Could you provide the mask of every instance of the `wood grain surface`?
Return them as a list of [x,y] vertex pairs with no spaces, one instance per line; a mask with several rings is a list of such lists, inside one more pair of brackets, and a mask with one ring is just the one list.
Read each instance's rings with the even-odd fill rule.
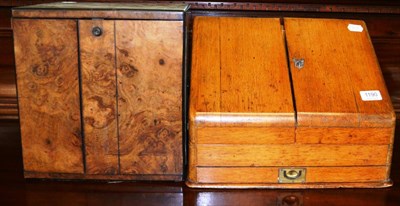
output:
[[[86,166],[86,172],[89,174],[118,174],[119,170],[117,120],[116,78],[115,55],[114,28],[114,21],[100,20],[79,20],[79,26],[81,65],[82,103],[84,123],[85,146]],[[101,36],[94,36],[91,30],[95,27],[99,27],[103,30]]]
[[286,127],[279,128],[279,127],[274,128],[252,127],[207,127],[203,128],[197,128],[197,143],[200,144],[290,144],[295,142],[295,128]]
[[382,165],[387,165],[388,149],[388,145],[305,145],[300,145],[197,145],[197,166],[204,166],[286,166],[359,166]]
[[308,144],[384,144],[388,145],[393,143],[394,128],[308,128],[300,127],[296,129],[296,143],[303,144],[301,143]]
[[[245,182],[250,184],[253,183],[278,183],[278,179],[279,167],[241,167],[221,168],[199,167],[197,168],[198,180],[199,183],[243,183]],[[374,167],[306,167],[306,183],[325,183],[329,182],[333,183],[353,182],[382,182],[386,180],[386,167],[382,166],[378,166]]]
[[183,165],[182,142],[182,69],[183,47],[183,21],[116,21],[117,70],[118,78],[118,104],[119,126],[121,174],[182,174]]
[[[197,112],[214,112],[218,119],[218,112],[225,113],[237,113],[239,117],[245,120],[250,117],[245,116],[249,113],[262,115],[280,119],[275,122],[267,120],[273,127],[273,123],[294,125],[294,111],[293,106],[282,31],[280,23],[278,18],[249,18],[197,17],[194,21],[194,30],[192,56],[191,97],[194,104],[189,110],[191,121],[197,121]],[[220,118],[220,123],[230,122],[229,118]]]
[[120,10],[122,11],[108,10],[48,10],[44,9],[40,10],[32,10],[29,9],[25,10],[13,10],[13,17],[26,18],[67,18],[65,19],[74,18],[90,18],[113,19],[136,19],[159,20],[183,20],[183,12],[177,12],[155,11],[128,11]]
[[[285,29],[289,54],[290,65],[296,102],[298,126],[330,126],[373,127],[393,127],[395,119],[393,108],[385,84],[364,22],[355,20],[332,20],[285,18]],[[369,90],[379,90],[384,100],[378,101],[363,101],[359,92]],[[293,63],[295,59],[305,59],[305,66],[301,69],[296,68]],[[363,28],[363,32],[353,32],[348,29],[349,24],[359,25]]]
[[78,61],[77,22],[72,20],[43,20],[13,19],[16,66],[21,132],[24,166],[24,171],[45,172],[76,173],[83,173],[82,144],[80,109],[78,70]]
[[125,182],[132,181],[179,181],[183,179],[181,174],[172,175],[166,174],[117,174],[113,175],[101,174],[89,174],[67,173],[54,173],[32,172],[24,172],[24,178],[45,179],[53,179],[76,180],[109,181],[127,181]]
[[[269,18],[260,19],[208,17],[194,18],[190,112],[189,177],[188,182],[189,186],[209,187],[244,187],[256,179],[258,184],[252,187],[269,187],[261,183],[276,182],[276,177],[270,174],[272,170],[259,167],[271,166],[287,167],[313,167],[311,181],[320,182],[346,182],[346,174],[352,170],[345,167],[357,167],[355,172],[350,174],[347,182],[388,182],[393,139],[394,114],[373,49],[364,22],[345,20],[305,19],[285,18],[282,27],[277,19]],[[264,30],[267,19],[270,25],[276,24],[276,28],[267,29],[272,36],[265,39],[284,39],[279,32],[285,32],[287,36],[286,41],[291,71],[287,72],[285,52],[281,58],[275,57],[270,66],[261,60],[255,63],[248,59],[258,59],[256,55],[246,50],[246,46],[269,59],[272,50],[263,44],[265,35],[256,36]],[[361,100],[360,91],[380,90],[383,97],[383,101],[372,101],[374,109],[358,105],[371,103]],[[352,56],[358,55],[355,51],[349,55],[345,52],[354,48],[360,55],[375,59],[363,71],[360,66],[365,63],[363,59],[354,58],[357,66],[352,65]],[[294,99],[297,110],[297,122],[290,123],[288,108],[292,107],[290,83],[294,88]],[[351,32],[347,27],[349,23],[362,25],[363,32]],[[306,60],[304,68],[295,68],[294,58]],[[246,169],[255,171],[253,177],[243,178]],[[339,22],[342,28],[336,32],[335,22]],[[208,64],[214,66],[219,71],[207,71],[211,68]],[[364,176],[370,172],[374,173],[375,177]],[[367,80],[376,75],[378,80]],[[257,43],[252,42],[252,38],[259,39]],[[369,167],[379,165],[379,170]],[[350,37],[343,36],[346,30]],[[364,82],[362,75],[368,76]],[[267,88],[263,83],[271,83]],[[356,166],[369,166],[360,169]],[[335,172],[340,174],[331,178]],[[324,172],[329,175],[325,180]],[[288,85],[287,90],[280,90]],[[254,104],[247,104],[246,99]],[[360,178],[357,173],[365,175]],[[258,77],[263,80],[257,83]],[[293,79],[289,82],[289,74]],[[207,183],[203,185],[199,179]],[[255,172],[264,169],[264,172]],[[247,32],[242,31],[245,27]]]

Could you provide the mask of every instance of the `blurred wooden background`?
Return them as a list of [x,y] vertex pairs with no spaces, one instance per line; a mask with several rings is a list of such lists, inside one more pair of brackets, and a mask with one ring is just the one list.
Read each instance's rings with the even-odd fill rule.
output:
[[[322,18],[337,18],[360,19],[366,22],[390,95],[398,118],[400,118],[400,1],[380,0],[366,0],[362,1],[338,0],[324,0],[320,1],[312,0],[260,0],[256,2],[239,0],[235,2],[223,0],[218,2],[196,1],[185,1],[190,4],[192,9],[191,16],[204,15],[243,16],[288,16]],[[17,119],[18,115],[15,82],[15,72],[12,31],[11,24],[11,7],[42,3],[55,2],[51,0],[4,0],[0,2],[0,119]],[[134,0],[118,0],[114,2],[138,2]],[[84,0],[100,2],[108,0]]]

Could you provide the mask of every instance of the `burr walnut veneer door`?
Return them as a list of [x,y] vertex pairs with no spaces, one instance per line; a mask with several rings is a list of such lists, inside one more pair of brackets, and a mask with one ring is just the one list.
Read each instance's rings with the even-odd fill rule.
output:
[[81,61],[82,102],[84,125],[86,163],[86,172],[89,174],[118,174],[119,171],[118,158],[117,114],[116,91],[115,51],[114,36],[114,21],[100,20],[79,20],[80,49]]
[[121,174],[182,175],[182,170],[182,66],[183,42],[183,21],[116,21],[116,53],[117,57],[118,103],[120,159]]
[[24,168],[25,172],[79,173],[83,173],[82,146],[78,73],[77,24],[75,20],[55,20],[13,19],[13,23],[18,91],[19,108]]

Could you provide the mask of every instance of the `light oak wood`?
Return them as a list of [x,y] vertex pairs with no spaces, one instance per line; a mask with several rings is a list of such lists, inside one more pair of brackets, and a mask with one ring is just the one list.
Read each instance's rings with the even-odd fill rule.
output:
[[[219,24],[220,32],[219,37],[220,41],[219,45],[221,52],[219,59],[221,63],[220,73],[221,75],[221,100],[221,112],[254,113],[268,113],[272,116],[276,113],[294,113],[284,45],[284,40],[279,18],[219,18]],[[203,82],[206,84],[213,84],[213,82]],[[293,123],[294,119],[289,122]],[[195,69],[203,69],[200,67]]]
[[297,145],[197,145],[197,165],[200,166],[354,166],[387,165],[388,145],[302,145]]
[[190,121],[198,122],[199,126],[203,123],[209,126],[220,126],[224,124],[246,125],[247,121],[273,126],[277,124],[281,126],[294,126],[294,114],[284,46],[284,41],[279,19],[275,18],[270,19],[207,17],[196,17],[194,23],[193,48],[192,52],[191,101],[196,103],[189,110]]
[[[197,108],[202,108],[203,112],[207,114],[207,112],[220,112],[220,71],[219,73],[220,65],[220,60],[218,59],[220,52],[220,48],[214,45],[219,45],[219,37],[220,33],[219,26],[219,18],[208,18],[207,21],[199,21],[195,20],[193,27],[194,33],[193,31],[192,55],[191,63],[192,61],[190,94],[189,101],[189,123],[188,166],[188,179],[193,180],[197,179],[196,171],[197,161],[197,152],[196,148],[197,138],[197,130],[198,120],[196,120],[198,114],[197,112]],[[195,82],[201,80],[208,82],[213,82],[213,84],[200,84]],[[199,66],[203,70],[196,70]],[[218,121],[214,124],[219,125]],[[199,17],[194,18],[198,19]]]
[[119,134],[120,154],[121,174],[182,174],[183,157],[182,152],[182,70],[183,44],[183,21],[116,21],[117,76],[118,80],[118,98]]
[[[296,102],[298,126],[302,127],[313,126],[318,127],[322,126],[381,127],[390,127],[394,125],[395,116],[387,90],[364,22],[353,20],[342,20],[285,18],[284,20],[291,71]],[[378,101],[362,101],[359,91],[379,90],[384,100]],[[303,58],[305,62],[304,68],[299,69],[294,66],[294,58]],[[363,32],[353,32],[348,29],[349,24],[361,25]]]
[[198,136],[197,143],[200,144],[293,144],[295,141],[295,133],[294,128],[281,128],[277,127],[273,128],[255,127],[230,127],[226,128],[216,127],[209,127],[207,128],[197,128],[197,135]]
[[47,20],[13,19],[16,70],[18,89],[19,110],[24,167],[24,171],[45,172],[83,173],[82,142],[79,92],[78,66],[77,22],[72,20]]
[[[119,161],[118,157],[119,153],[117,127],[117,111],[116,88],[115,48],[114,37],[114,21],[100,20],[79,20],[79,28],[81,64],[82,103],[84,123],[85,146],[86,166],[86,172],[89,174],[118,174],[119,170]],[[103,30],[101,36],[94,36],[91,30],[95,27],[99,27]]]
[[[192,187],[233,188],[247,188],[251,187],[274,188],[359,187],[380,187],[388,186],[393,139],[394,114],[364,23],[359,21],[345,20],[337,20],[285,18],[281,26],[278,19],[263,19],[204,17],[196,17],[194,22],[190,108],[189,174],[187,184]],[[305,167],[310,170],[311,176],[302,184],[277,184],[277,176],[272,175],[273,170],[265,167]],[[360,92],[366,90],[380,90],[384,100],[373,102],[361,101]],[[359,24],[365,29],[358,34],[347,29],[348,23]],[[303,68],[295,68],[293,58],[306,60]],[[282,33],[286,34],[286,44],[289,57],[285,57],[285,51],[277,55],[284,46]],[[369,59],[369,65],[363,71],[364,57]],[[293,110],[292,93],[296,111],[296,122]],[[352,56],[358,56],[358,51],[361,56],[356,58],[353,66]],[[268,33],[259,36],[267,26]],[[290,62],[290,73],[287,69],[286,62]],[[268,49],[272,44],[276,50]],[[264,59],[269,60],[265,65]],[[365,74],[367,81],[362,78]],[[268,40],[275,40],[271,44]]]
[[[198,183],[231,183],[235,184],[244,182],[252,184],[257,183],[259,184],[264,183],[278,183],[278,179],[279,167],[241,167],[221,168],[197,167]],[[333,182],[337,183],[352,182],[378,182],[384,180],[386,177],[386,167],[382,166],[377,166],[373,167],[306,167],[306,183],[324,183]]]
[[306,128],[300,127],[296,129],[296,143],[305,144],[380,144],[387,145],[393,143],[393,136],[394,128]]
[[[190,90],[190,98],[189,113],[190,121],[194,122],[198,112],[220,112],[220,96],[221,91],[220,86],[220,61],[219,57],[221,52],[219,46],[219,38],[220,34],[219,23],[219,18],[206,18],[206,20],[197,20],[201,17],[196,17],[193,27],[193,31],[192,54],[191,85]],[[209,84],[204,84],[201,82],[209,82]]]

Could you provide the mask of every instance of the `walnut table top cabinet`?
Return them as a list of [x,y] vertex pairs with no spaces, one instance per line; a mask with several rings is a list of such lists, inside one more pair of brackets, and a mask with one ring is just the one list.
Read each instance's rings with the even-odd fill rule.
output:
[[240,18],[218,17],[198,17],[194,18],[189,116],[189,171],[187,183],[190,187],[234,188],[328,188],[351,187],[384,187],[392,185],[389,177],[394,132],[395,114],[364,22],[356,20],[284,18]]
[[34,178],[151,180],[181,180],[183,171],[182,116],[182,95],[184,32],[184,15],[188,7],[184,4],[75,3],[71,2],[64,2],[21,7],[13,9],[13,22],[18,94],[25,177]]

